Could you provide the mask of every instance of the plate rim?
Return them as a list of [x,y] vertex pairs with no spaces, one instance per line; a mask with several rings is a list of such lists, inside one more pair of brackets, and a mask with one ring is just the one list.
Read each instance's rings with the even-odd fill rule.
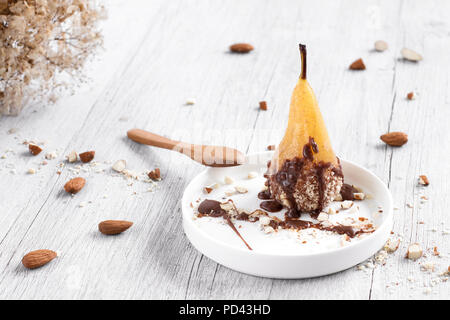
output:
[[[210,241],[222,246],[226,246],[229,250],[236,250],[241,253],[254,256],[275,257],[304,257],[326,255],[333,253],[339,253],[351,250],[355,247],[363,245],[377,236],[382,233],[383,229],[387,227],[392,229],[393,219],[393,200],[392,195],[385,183],[377,176],[368,169],[353,162],[339,157],[339,160],[350,164],[361,169],[374,178],[381,185],[388,196],[389,210],[382,212],[387,215],[382,224],[372,233],[360,240],[340,248],[333,248],[325,251],[304,253],[267,253],[259,251],[249,250],[246,248],[235,247],[225,242],[219,241],[212,237],[194,224],[193,220],[187,217],[188,211],[192,208],[187,204],[191,202],[186,199],[188,189],[205,175],[211,170],[218,169],[216,168],[207,168],[194,177],[184,190],[181,202],[182,212],[182,219],[184,223],[188,223]],[[264,151],[266,152],[253,153],[246,155],[247,158],[256,157],[262,155],[266,155],[273,154],[273,151]],[[188,236],[189,241],[191,241]],[[200,251],[197,247],[196,249]]]

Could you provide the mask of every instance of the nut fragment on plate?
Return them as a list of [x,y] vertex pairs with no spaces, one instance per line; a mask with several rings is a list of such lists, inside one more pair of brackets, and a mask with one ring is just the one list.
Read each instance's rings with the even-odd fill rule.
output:
[[380,139],[387,144],[391,146],[401,146],[407,143],[408,141],[408,136],[406,133],[400,132],[389,132],[391,133],[387,133],[380,136]]
[[130,228],[133,224],[133,222],[121,220],[107,220],[100,223],[99,222],[98,228],[100,232],[106,235],[114,235],[119,234]]
[[213,190],[213,188],[209,187],[204,187],[203,190],[204,193],[208,194],[212,192]]
[[78,159],[78,155],[76,151],[71,151],[66,157],[69,163],[73,163],[77,161]]
[[64,190],[69,193],[74,194],[78,193],[84,186],[86,182],[87,181],[83,178],[81,177],[77,177],[68,181],[64,186]]
[[234,179],[228,176],[225,176],[224,179],[225,184],[228,184],[229,185],[234,183]]
[[159,180],[161,179],[160,170],[159,168],[155,168],[154,170],[149,172],[148,175],[149,178],[153,180]]
[[38,268],[46,264],[52,260],[57,257],[57,253],[51,250],[41,249],[42,250],[38,250],[32,251],[25,255],[22,260],[22,264],[27,268],[29,269],[33,269]]
[[327,212],[329,216],[330,215],[333,215],[337,213],[336,211],[337,210],[332,207],[329,207]]
[[27,171],[28,174],[35,174],[36,172],[37,171],[33,168],[29,168]]
[[239,193],[243,194],[248,192],[248,189],[244,187],[240,186],[235,186],[235,190]]
[[400,243],[400,239],[388,239],[384,247],[384,250],[389,253],[391,253],[395,252],[398,248]]
[[47,160],[51,160],[56,159],[58,155],[57,155],[56,151],[54,151],[47,153],[45,156],[45,157]]
[[258,173],[254,171],[250,172],[249,172],[247,177],[249,178],[247,179],[253,179],[257,177],[258,175]]
[[410,244],[407,251],[406,258],[413,260],[416,260],[422,257],[423,251],[420,245],[421,244],[415,243],[411,244]]
[[259,105],[260,109],[266,111],[267,109],[267,103],[266,101],[263,101],[259,102]]
[[121,173],[126,167],[126,161],[124,160],[118,160],[112,165],[112,169],[117,172]]
[[352,207],[353,205],[353,201],[347,200],[346,200],[341,203],[341,207],[344,209],[348,209]]
[[359,200],[364,200],[365,198],[365,194],[360,192],[356,193],[354,193],[354,199]]
[[85,151],[87,152],[80,153],[79,156],[80,160],[84,163],[87,163],[93,160],[95,155],[95,151]]
[[196,103],[195,99],[191,98],[188,98],[186,101],[186,105],[194,105]]
[[401,51],[402,57],[407,60],[415,62],[422,60],[423,58],[421,55],[416,52],[412,50],[407,48],[403,48]]
[[43,149],[37,145],[29,143],[31,144],[28,145],[30,153],[35,156],[39,154]]
[[416,96],[415,92],[409,92],[407,95],[407,99],[409,100],[413,100],[417,97]]
[[318,215],[317,220],[321,222],[329,220],[327,219],[329,218],[327,213],[322,212]]
[[366,67],[362,59],[360,58],[352,63],[349,67],[350,70],[365,70],[366,68]]
[[388,45],[387,42],[386,42],[382,40],[379,40],[374,43],[375,50],[379,52],[382,52],[388,49]]
[[419,178],[419,184],[426,186],[430,185],[429,184],[429,181],[426,175],[420,175]]
[[267,147],[267,151],[268,150],[270,151],[275,150],[276,146],[274,145],[268,145]]
[[230,51],[236,53],[248,53],[253,50],[254,50],[254,48],[251,44],[245,43],[236,43],[230,46]]

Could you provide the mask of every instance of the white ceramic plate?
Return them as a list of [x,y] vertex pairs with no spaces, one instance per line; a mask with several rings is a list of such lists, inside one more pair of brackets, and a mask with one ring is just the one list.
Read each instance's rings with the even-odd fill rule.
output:
[[[183,225],[187,237],[198,251],[217,262],[232,269],[252,275],[275,278],[299,278],[314,277],[334,273],[351,267],[365,260],[381,249],[388,238],[392,227],[392,213],[393,207],[391,194],[381,180],[369,171],[349,161],[341,160],[346,183],[360,187],[370,198],[355,203],[350,210],[339,210],[338,214],[328,216],[331,222],[338,223],[350,218],[357,220],[360,216],[371,220],[376,227],[375,232],[345,241],[343,236],[331,232],[312,229],[297,231],[283,230],[273,233],[265,234],[258,222],[235,221],[235,224],[241,234],[254,250],[250,251],[222,218],[195,218],[195,209],[202,200],[209,199],[224,201],[225,192],[234,190],[234,186],[244,186],[250,192],[227,197],[234,201],[236,207],[250,211],[258,209],[261,201],[257,197],[257,193],[262,190],[265,180],[262,175],[266,170],[266,164],[272,155],[272,151],[248,156],[248,164],[229,168],[208,168],[191,181],[184,193],[182,201]],[[203,193],[203,188],[218,182],[222,186],[209,194]],[[223,183],[225,175],[232,177],[235,181],[231,186]],[[250,171],[258,172],[258,178],[247,179]],[[334,202],[330,206],[338,209],[342,203]],[[272,214],[282,218],[284,211]],[[302,215],[302,219],[311,220],[310,215]]]

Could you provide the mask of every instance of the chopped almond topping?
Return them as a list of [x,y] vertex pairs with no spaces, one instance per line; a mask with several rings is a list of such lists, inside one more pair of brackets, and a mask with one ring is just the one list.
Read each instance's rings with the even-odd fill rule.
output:
[[259,105],[260,109],[266,111],[267,109],[267,103],[266,101],[263,101],[259,102]]

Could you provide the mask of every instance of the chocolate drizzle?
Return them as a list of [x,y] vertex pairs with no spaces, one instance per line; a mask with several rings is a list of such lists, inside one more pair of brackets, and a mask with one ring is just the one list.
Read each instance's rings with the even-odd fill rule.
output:
[[270,200],[268,201],[264,201],[260,203],[260,207],[264,210],[268,211],[269,212],[278,212],[282,210],[283,208],[283,206],[278,202],[274,200]]
[[258,198],[262,200],[268,200],[272,198],[271,195],[270,191],[267,189],[265,190],[264,190],[258,193]]
[[354,193],[358,191],[351,185],[344,183],[341,188],[340,193],[342,197],[343,200],[354,200]]
[[[286,195],[287,199],[292,206],[291,211],[296,209],[294,194],[296,190],[298,180],[301,179],[306,182],[308,178],[307,176],[316,176],[319,188],[318,192],[319,200],[319,205],[315,212],[316,214],[322,211],[325,205],[326,197],[327,183],[325,175],[327,170],[331,169],[337,177],[344,177],[338,160],[339,167],[334,166],[329,162],[320,161],[319,163],[314,163],[314,154],[319,153],[319,148],[313,137],[309,137],[309,141],[303,146],[302,158],[296,157],[289,160],[285,160],[282,167],[275,174],[271,175],[267,173],[266,176],[268,179],[270,186],[270,180],[274,179],[276,183],[280,186]],[[307,165],[311,167],[307,172],[302,169]],[[291,216],[299,216],[299,214],[291,212]]]
[[[199,217],[207,216],[214,217],[222,217],[248,248],[249,250],[253,250],[241,235],[231,220],[230,214],[226,210],[222,209],[220,201],[206,199],[198,206]],[[248,215],[244,214],[239,214],[241,220],[248,220]]]
[[[292,229],[300,231],[305,229],[312,228],[320,230],[333,232],[341,235],[344,234],[352,238],[360,234],[373,232],[373,230],[356,229],[351,226],[339,225],[332,225],[326,226],[320,223],[299,219],[300,216],[297,211],[289,210],[285,215],[284,221],[279,219],[276,217],[270,217],[271,219],[269,225],[271,227],[275,230],[282,229]],[[198,217],[202,217],[206,216],[213,217],[223,217],[227,223],[239,237],[250,250],[253,250],[251,248],[238,231],[231,220],[232,216],[226,210],[222,209],[220,201],[210,200],[205,200],[198,206]],[[260,219],[254,215],[242,212],[235,215],[233,218],[237,220],[252,222],[258,221]]]

